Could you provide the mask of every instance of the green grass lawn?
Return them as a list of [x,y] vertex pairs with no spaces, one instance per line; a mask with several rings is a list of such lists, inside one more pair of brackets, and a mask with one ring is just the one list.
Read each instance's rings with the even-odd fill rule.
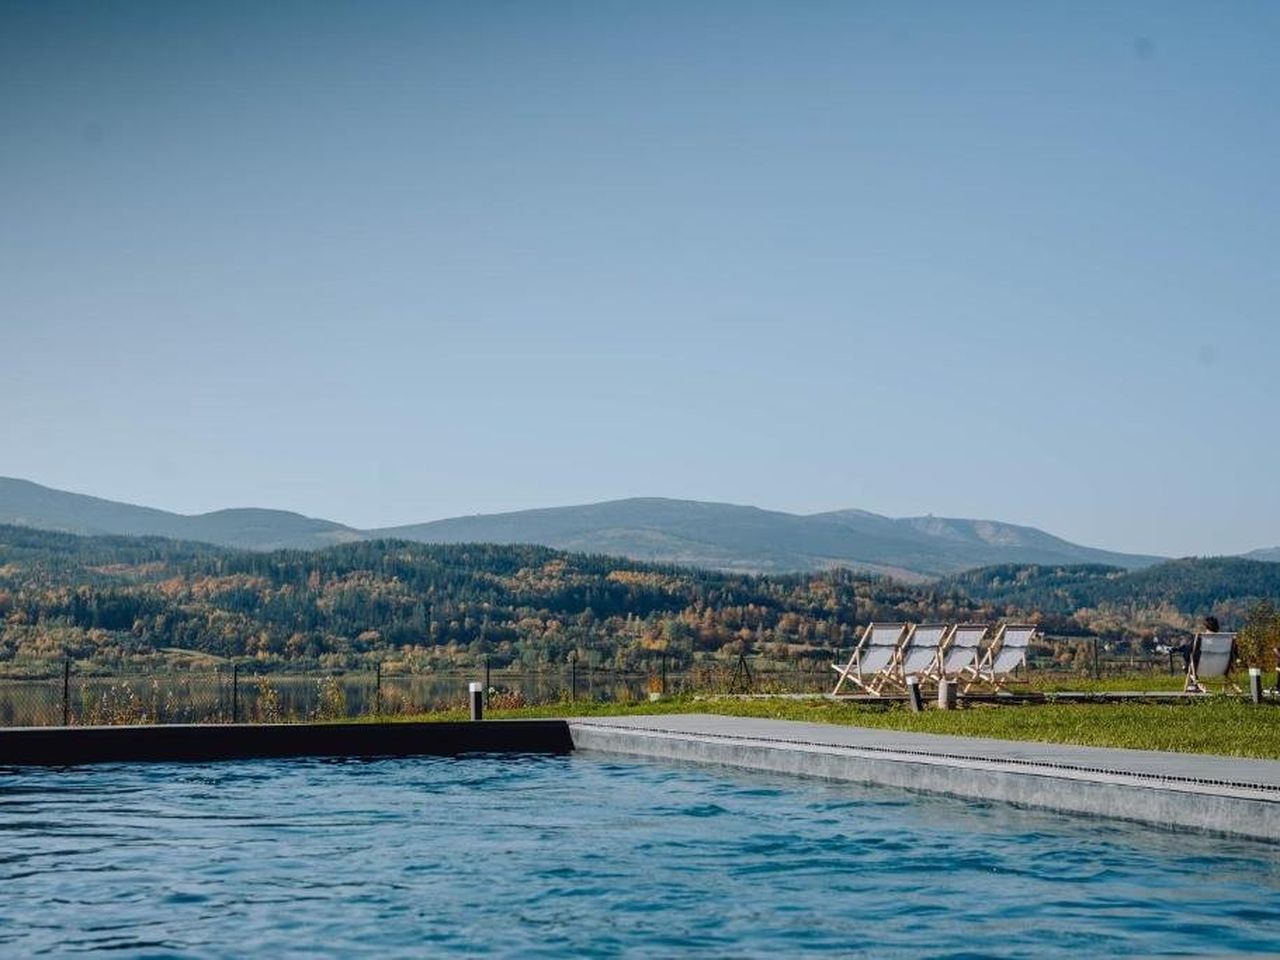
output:
[[1077,676],[1042,673],[1033,673],[1025,687],[1029,690],[1040,692],[1136,692],[1181,691],[1184,687],[1185,675],[1151,674],[1133,674],[1109,676],[1098,679]]
[[[1188,702],[1156,703],[983,704],[952,711],[930,709],[916,715],[900,704],[864,704],[823,700],[707,698],[679,697],[652,703],[563,702],[512,710],[493,710],[487,715],[494,719],[581,716],[647,715],[694,712],[843,724],[897,730],[993,738],[1280,759],[1280,705],[1255,706],[1234,697],[1212,696]],[[405,719],[465,720],[466,711],[453,709]]]

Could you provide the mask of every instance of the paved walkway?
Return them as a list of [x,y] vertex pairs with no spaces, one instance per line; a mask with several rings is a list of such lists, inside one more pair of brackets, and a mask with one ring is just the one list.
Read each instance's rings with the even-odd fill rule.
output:
[[801,722],[692,714],[572,720],[570,726],[577,749],[593,749],[723,764],[1011,802],[1032,807],[1107,816],[1280,841],[1280,761],[1274,761],[934,735]]

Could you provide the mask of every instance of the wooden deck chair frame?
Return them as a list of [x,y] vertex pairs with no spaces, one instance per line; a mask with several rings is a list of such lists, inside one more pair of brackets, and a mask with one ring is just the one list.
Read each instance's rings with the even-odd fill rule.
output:
[[[998,692],[1011,683],[1026,681],[1013,676],[1013,672],[1020,666],[1026,669],[1026,649],[1039,633],[1038,625],[1023,623],[1006,623],[1001,625],[978,664],[975,676],[964,689],[964,693],[978,684],[988,685]],[[1009,637],[1012,632],[1015,638]]]
[[1222,679],[1224,692],[1229,689],[1237,693],[1243,692],[1231,676],[1236,649],[1236,633],[1232,632],[1197,633],[1193,640],[1183,692],[1205,694],[1210,691],[1202,684],[1202,679]]
[[833,662],[832,667],[840,676],[831,695],[838,696],[846,682],[868,694],[879,696],[883,694],[885,687],[890,685],[899,686],[893,673],[899,650],[908,631],[907,623],[872,623],[868,624],[844,667]]
[[905,688],[907,676],[915,675],[923,682],[937,683],[940,676],[943,650],[949,641],[955,627],[945,623],[910,624],[907,635],[898,649],[894,662],[895,681]]
[[941,677],[958,681],[976,679],[978,666],[985,651],[984,645],[990,631],[990,624],[970,622],[955,625],[942,652],[939,669]]

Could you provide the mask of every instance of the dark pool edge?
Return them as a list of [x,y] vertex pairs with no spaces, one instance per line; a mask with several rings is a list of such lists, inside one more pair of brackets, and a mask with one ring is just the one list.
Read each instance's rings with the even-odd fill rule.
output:
[[569,721],[575,749],[742,768],[828,780],[887,786],[918,792],[1067,814],[1091,816],[1280,844],[1280,801],[1228,788],[1205,787],[1192,792],[1173,784],[1156,784],[1104,773],[1025,768],[1001,762],[907,755],[889,756],[837,745],[787,744],[747,736],[727,737],[689,732],[663,732],[595,723],[585,719]]
[[472,753],[526,753],[565,754],[574,749],[567,722],[560,720],[498,720],[477,722],[255,724],[15,728],[0,728],[0,766],[59,766],[106,762],[192,762],[245,759],[318,757],[445,756]]

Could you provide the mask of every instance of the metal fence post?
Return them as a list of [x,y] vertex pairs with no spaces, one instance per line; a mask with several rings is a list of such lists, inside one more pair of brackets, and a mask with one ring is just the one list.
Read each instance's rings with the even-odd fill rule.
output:
[[1093,655],[1094,679],[1099,681],[1100,677],[1099,649],[1100,643],[1100,638],[1094,636],[1093,641]]
[[663,696],[667,696],[667,668],[668,656],[666,651],[663,650],[661,662],[661,692]]
[[577,656],[576,651],[571,654],[570,662],[571,674],[570,697],[571,701],[576,701],[577,683]]
[[63,726],[70,726],[70,674],[71,662],[69,657],[64,660],[63,678],[62,701],[62,708]]
[[754,680],[750,666],[747,660],[746,651],[740,653],[730,681],[729,690],[730,694],[737,693],[740,685],[747,694],[753,693]]
[[231,719],[232,723],[238,723],[238,664],[233,664],[232,685],[232,704]]
[[484,672],[484,697],[486,707],[489,703],[491,685],[490,678],[491,660],[489,656],[485,656]]
[[382,682],[382,676],[381,661],[376,663],[375,684],[375,715],[381,715],[382,711],[382,696],[381,692]]

